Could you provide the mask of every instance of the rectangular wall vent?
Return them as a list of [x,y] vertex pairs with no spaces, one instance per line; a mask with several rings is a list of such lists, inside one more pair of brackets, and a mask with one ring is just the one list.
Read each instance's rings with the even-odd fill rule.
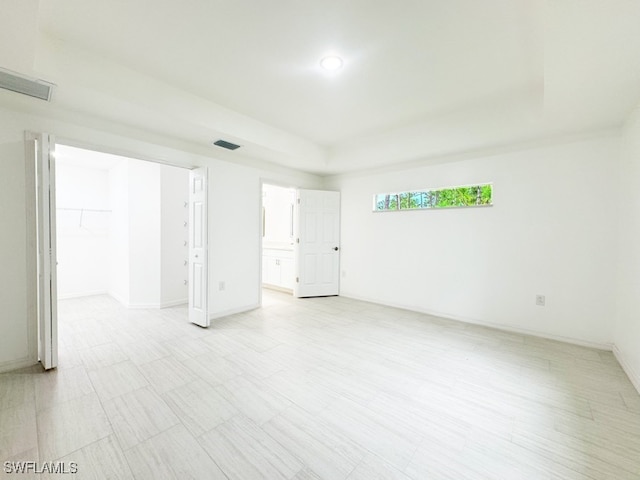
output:
[[53,84],[40,80],[35,80],[6,70],[0,69],[0,88],[8,90],[26,95],[47,101],[50,101],[53,87]]
[[241,145],[234,144],[230,142],[228,142],[224,140],[218,140],[212,143],[215,145],[226,149],[233,150],[235,150],[241,147],[239,146]]

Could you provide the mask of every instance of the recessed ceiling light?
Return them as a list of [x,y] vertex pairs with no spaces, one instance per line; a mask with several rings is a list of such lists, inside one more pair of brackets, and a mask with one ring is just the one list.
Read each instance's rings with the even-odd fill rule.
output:
[[320,61],[320,66],[324,69],[328,71],[336,71],[340,69],[343,65],[343,61],[340,57],[332,55],[333,56],[327,56],[323,57]]

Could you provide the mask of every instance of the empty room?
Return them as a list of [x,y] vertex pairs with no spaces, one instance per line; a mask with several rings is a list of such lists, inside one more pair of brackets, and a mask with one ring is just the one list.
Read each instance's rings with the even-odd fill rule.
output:
[[[0,475],[4,478],[156,479],[424,480],[640,480],[640,76],[640,2],[633,0],[581,0],[233,1],[225,0],[102,2],[95,0],[0,0]],[[167,191],[180,190],[178,197],[164,199],[164,172],[181,172]]]

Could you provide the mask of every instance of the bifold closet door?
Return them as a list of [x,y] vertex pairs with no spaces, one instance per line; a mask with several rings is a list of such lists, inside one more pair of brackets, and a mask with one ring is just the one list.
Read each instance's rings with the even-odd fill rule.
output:
[[188,283],[189,289],[189,321],[203,327],[208,327],[210,323],[208,308],[208,227],[207,199],[208,173],[206,166],[190,170],[189,187],[189,279]]
[[39,360],[46,370],[57,367],[58,361],[57,289],[56,231],[55,178],[55,140],[52,134],[41,133],[27,133],[26,139],[29,156],[28,161],[35,162],[36,178],[36,201],[38,272],[38,350]]

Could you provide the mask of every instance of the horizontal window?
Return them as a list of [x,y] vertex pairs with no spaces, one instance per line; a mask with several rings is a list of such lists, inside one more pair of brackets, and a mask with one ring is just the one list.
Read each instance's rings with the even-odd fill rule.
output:
[[462,186],[432,189],[424,189],[404,192],[379,194],[374,195],[373,211],[391,211],[425,209],[442,208],[492,206],[492,183],[467,186]]

